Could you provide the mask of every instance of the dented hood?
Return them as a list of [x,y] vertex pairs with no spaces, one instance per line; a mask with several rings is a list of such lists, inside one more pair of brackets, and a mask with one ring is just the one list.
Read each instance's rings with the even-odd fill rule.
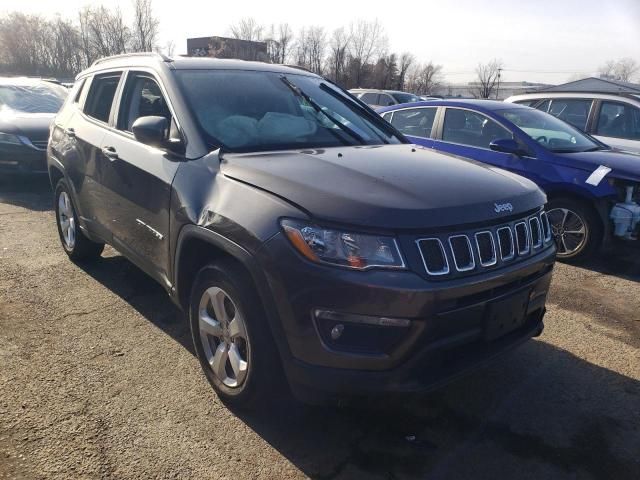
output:
[[392,228],[432,228],[491,221],[542,206],[546,200],[544,193],[532,182],[512,173],[476,162],[410,145],[395,145],[329,148],[325,149],[224,155],[220,170],[227,176],[270,192],[295,204],[317,219],[362,226]]

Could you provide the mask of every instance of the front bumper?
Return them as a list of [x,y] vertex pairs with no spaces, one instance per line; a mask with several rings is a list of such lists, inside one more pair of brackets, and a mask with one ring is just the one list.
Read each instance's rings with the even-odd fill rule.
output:
[[0,145],[0,174],[22,174],[47,173],[46,150],[41,150],[25,145]]
[[[471,277],[439,282],[428,281],[411,271],[376,271],[358,272],[312,264],[298,256],[283,236],[279,235],[268,242],[260,256],[263,262],[270,262],[264,269],[288,349],[283,358],[283,364],[294,393],[307,400],[330,394],[334,396],[391,392],[425,391],[542,332],[546,298],[550,283],[556,250],[552,246],[521,262],[499,270]],[[386,327],[394,340],[379,351],[365,351],[361,349],[335,348],[322,333],[322,326],[316,316],[317,309],[375,317],[386,317],[409,320],[411,325],[398,334],[397,327]],[[497,303],[506,310],[512,308],[510,298],[526,298],[526,305],[521,322],[506,334],[488,337],[487,319],[491,310]]]

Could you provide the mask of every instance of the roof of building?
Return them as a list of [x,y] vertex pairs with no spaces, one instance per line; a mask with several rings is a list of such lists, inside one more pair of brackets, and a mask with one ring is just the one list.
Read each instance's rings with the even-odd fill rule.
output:
[[592,77],[582,79],[559,85],[546,88],[542,88],[536,91],[543,92],[578,92],[601,93],[640,93],[640,84],[609,79]]

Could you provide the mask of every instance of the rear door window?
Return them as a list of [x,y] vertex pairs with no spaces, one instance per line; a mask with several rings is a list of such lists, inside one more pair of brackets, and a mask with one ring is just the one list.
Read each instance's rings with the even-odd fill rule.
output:
[[376,105],[385,106],[391,106],[396,104],[397,103],[390,94],[380,94],[380,97],[378,101],[379,103]]
[[514,138],[512,134],[498,123],[479,113],[467,110],[452,108],[447,108],[445,114],[442,137],[442,141],[475,147],[488,149],[491,142],[498,139]]
[[371,92],[368,92],[363,94],[360,98],[360,100],[368,105],[379,105],[378,101],[379,95],[379,94]]
[[430,138],[433,125],[437,109],[437,107],[426,107],[422,108],[416,108],[399,110],[395,111],[391,122],[398,130],[407,135],[426,138]]
[[117,72],[100,75],[97,75],[93,78],[84,108],[84,113],[89,116],[104,123],[108,123],[113,102],[122,72]]
[[596,135],[629,139],[636,140],[640,140],[640,109],[631,105],[610,101],[603,101],[601,104],[596,131]]
[[585,131],[590,109],[592,104],[592,99],[557,99],[553,98],[547,112],[566,122],[584,131]]

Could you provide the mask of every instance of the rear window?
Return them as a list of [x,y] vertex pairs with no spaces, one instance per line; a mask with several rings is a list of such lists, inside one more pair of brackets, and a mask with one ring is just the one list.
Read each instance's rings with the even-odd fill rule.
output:
[[93,80],[86,100],[84,112],[89,116],[103,122],[108,122],[115,94],[121,76],[121,72],[101,75],[96,75]]

